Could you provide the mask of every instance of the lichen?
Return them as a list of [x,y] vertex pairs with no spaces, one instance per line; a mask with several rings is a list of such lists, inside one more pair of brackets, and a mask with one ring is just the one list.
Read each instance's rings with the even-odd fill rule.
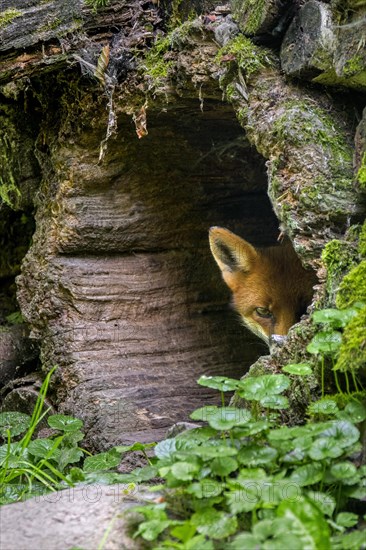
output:
[[19,10],[14,8],[10,8],[2,12],[0,12],[0,29],[7,26],[9,24],[16,18],[21,16],[22,12]]
[[335,370],[350,371],[356,372],[365,368],[366,364],[366,333],[365,329],[366,325],[366,305],[358,314],[355,318],[351,320],[345,329],[343,334],[342,343],[339,352],[338,358],[335,366]]

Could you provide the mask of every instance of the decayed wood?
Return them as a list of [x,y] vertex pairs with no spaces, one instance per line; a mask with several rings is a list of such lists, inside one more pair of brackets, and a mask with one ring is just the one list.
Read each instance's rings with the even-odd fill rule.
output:
[[191,410],[205,402],[217,402],[217,395],[195,384],[200,374],[241,375],[259,352],[266,352],[266,348],[240,327],[233,312],[227,309],[228,295],[209,250],[207,232],[211,224],[223,224],[241,232],[254,242],[263,245],[274,242],[278,233],[276,220],[266,195],[266,180],[263,160],[249,145],[231,109],[219,102],[207,102],[202,113],[198,101],[180,101],[177,111],[150,111],[148,118],[149,135],[139,141],[130,117],[120,116],[118,135],[110,141],[105,161],[98,165],[100,129],[103,125],[103,109],[94,115],[100,126],[91,134],[89,128],[74,135],[72,147],[57,144],[53,147],[51,159],[55,172],[42,186],[33,245],[23,264],[22,275],[18,280],[18,300],[35,336],[41,340],[44,365],[59,365],[55,384],[60,410],[77,415],[85,420],[88,440],[95,448],[107,448],[114,443],[159,439],[171,424],[185,418]]

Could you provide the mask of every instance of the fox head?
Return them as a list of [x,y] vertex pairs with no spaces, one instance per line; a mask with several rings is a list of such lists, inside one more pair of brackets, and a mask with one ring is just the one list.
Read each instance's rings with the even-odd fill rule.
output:
[[210,246],[213,256],[221,270],[224,281],[233,293],[233,302],[245,325],[253,332],[269,344],[272,336],[286,335],[292,325],[299,321],[310,303],[313,295],[313,287],[317,280],[314,271],[304,269],[290,242],[277,246],[261,249],[257,249],[240,237],[226,229],[218,227],[212,227],[209,234]]

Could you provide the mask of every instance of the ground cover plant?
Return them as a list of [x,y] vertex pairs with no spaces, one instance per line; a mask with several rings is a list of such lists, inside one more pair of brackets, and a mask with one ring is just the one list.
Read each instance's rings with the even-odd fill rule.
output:
[[[154,548],[200,549],[314,549],[357,550],[366,548],[366,520],[365,511],[366,489],[365,440],[366,411],[365,396],[359,371],[339,358],[347,328],[366,309],[363,303],[342,310],[329,309],[316,312],[312,317],[318,328],[307,349],[312,362],[284,365],[282,373],[248,377],[238,380],[222,377],[201,377],[198,383],[221,391],[222,407],[206,406],[192,412],[191,419],[202,424],[156,444],[121,446],[93,456],[80,446],[83,437],[81,420],[61,415],[50,415],[43,405],[52,370],[46,377],[32,417],[18,413],[0,413],[0,426],[5,442],[0,448],[1,504],[7,503],[82,483],[121,483],[129,493],[141,482],[150,482],[150,491],[157,493],[157,498],[134,508],[142,517],[133,535]],[[319,374],[320,386],[318,399],[310,401],[306,417],[301,425],[283,426],[282,414],[289,406],[288,396],[293,381],[300,378],[305,387],[314,370]],[[123,454],[132,450],[142,451],[146,459],[146,466],[126,475],[116,471]],[[224,393],[235,391],[250,405],[244,409],[225,405]],[[38,425],[46,420],[52,431],[49,437],[34,439]],[[154,446],[154,457],[148,457]]]

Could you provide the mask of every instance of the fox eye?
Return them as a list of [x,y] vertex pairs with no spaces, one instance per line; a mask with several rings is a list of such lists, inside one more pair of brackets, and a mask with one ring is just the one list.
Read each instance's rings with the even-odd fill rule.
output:
[[272,313],[269,309],[262,307],[257,307],[255,310],[257,314],[261,317],[265,318],[269,318],[273,317]]

